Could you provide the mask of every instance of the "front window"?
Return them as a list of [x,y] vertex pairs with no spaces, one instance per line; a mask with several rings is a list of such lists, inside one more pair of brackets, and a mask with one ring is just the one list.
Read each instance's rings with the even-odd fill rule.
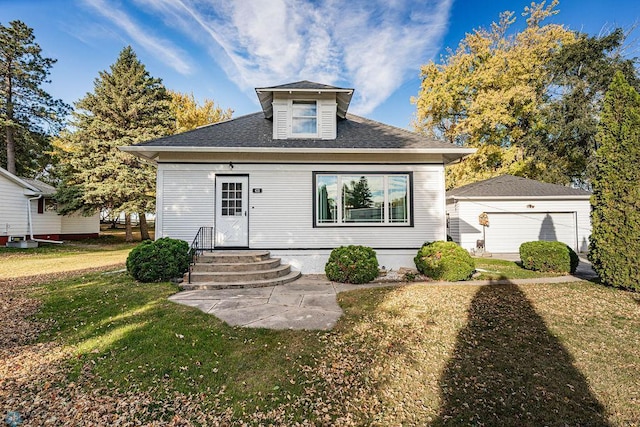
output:
[[410,225],[410,174],[334,174],[316,173],[315,177],[316,199],[316,225]]
[[317,135],[317,106],[316,101],[292,101],[292,134],[295,136]]

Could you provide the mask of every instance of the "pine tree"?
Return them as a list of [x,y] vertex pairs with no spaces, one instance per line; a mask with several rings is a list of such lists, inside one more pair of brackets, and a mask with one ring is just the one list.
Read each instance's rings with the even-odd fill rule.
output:
[[4,150],[0,150],[0,164],[12,173],[27,176],[33,176],[42,171],[48,162],[46,155],[49,147],[48,134],[57,132],[70,108],[60,100],[53,99],[41,86],[46,83],[51,68],[57,60],[43,57],[41,48],[35,41],[34,31],[21,21],[11,21],[7,27],[0,24],[0,129],[4,138]]
[[351,186],[348,190],[347,203],[355,209],[362,208],[370,208],[373,204],[372,194],[366,177],[362,176],[357,182],[355,181],[351,182]]
[[144,213],[154,210],[155,205],[155,170],[152,166],[129,154],[121,151],[116,147],[130,145],[170,134],[175,123],[170,111],[170,98],[160,79],[151,77],[130,46],[121,51],[117,60],[108,71],[102,71],[94,83],[94,90],[76,103],[72,124],[76,131],[64,133],[55,143],[64,164],[64,184],[59,195],[63,203],[62,210],[77,208],[73,203],[74,194],[81,194],[84,209],[108,209],[112,212],[124,212],[127,225],[127,240],[132,240],[130,213],[139,213],[142,238],[149,239],[145,226]]
[[596,152],[593,171],[592,228],[589,257],[595,270],[604,284],[612,286],[640,290],[640,167],[640,95],[633,87],[629,85],[621,72],[617,72],[606,95],[597,138],[598,148]]

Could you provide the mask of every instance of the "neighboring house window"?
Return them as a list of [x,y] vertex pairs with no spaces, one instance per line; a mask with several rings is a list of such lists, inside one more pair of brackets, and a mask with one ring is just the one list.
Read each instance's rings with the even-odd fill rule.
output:
[[317,136],[318,131],[317,128],[317,105],[316,101],[294,101],[292,103],[292,110],[291,108],[292,117],[291,128],[292,136],[298,137],[313,136]]
[[53,212],[57,211],[57,204],[55,200],[47,198],[46,200],[45,198],[45,211],[49,211]]
[[336,225],[340,226],[359,225],[410,225],[411,219],[411,174],[377,174],[373,173],[361,174],[345,174],[315,173],[315,225],[320,226]]
[[53,212],[57,210],[57,205],[54,199],[48,198],[41,198],[39,199],[38,200],[38,214],[44,214],[45,210],[47,212]]

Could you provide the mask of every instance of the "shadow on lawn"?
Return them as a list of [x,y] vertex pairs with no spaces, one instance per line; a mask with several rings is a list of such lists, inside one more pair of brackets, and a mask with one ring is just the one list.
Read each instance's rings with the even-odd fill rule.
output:
[[505,425],[512,426],[535,425],[576,425],[609,426],[603,407],[591,393],[586,379],[573,364],[573,358],[554,335],[550,332],[525,295],[515,284],[482,286],[476,294],[470,306],[468,324],[459,334],[454,352],[446,367],[440,380],[440,392],[442,400],[440,415],[432,425]]

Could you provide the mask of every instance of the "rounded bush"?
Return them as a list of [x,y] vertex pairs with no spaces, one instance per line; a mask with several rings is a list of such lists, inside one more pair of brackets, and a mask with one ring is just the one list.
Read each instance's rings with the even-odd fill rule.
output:
[[466,280],[472,275],[475,270],[475,264],[468,252],[453,242],[437,241],[429,243],[425,243],[419,251],[414,260],[416,267],[420,273],[437,280],[454,281]]
[[369,282],[375,279],[379,273],[378,268],[379,266],[375,251],[370,247],[352,245],[348,246],[342,246],[333,250],[325,266],[325,272],[328,280],[344,283],[360,284]]
[[168,238],[161,238],[155,241],[144,241],[130,252],[126,262],[127,271],[137,280],[143,282],[155,282],[169,280],[173,278],[181,277],[188,269],[189,265],[189,246],[185,241]]
[[519,249],[520,258],[524,268],[526,269],[544,272],[574,273],[579,263],[579,259],[576,253],[564,243],[555,241],[533,241],[522,243]]

